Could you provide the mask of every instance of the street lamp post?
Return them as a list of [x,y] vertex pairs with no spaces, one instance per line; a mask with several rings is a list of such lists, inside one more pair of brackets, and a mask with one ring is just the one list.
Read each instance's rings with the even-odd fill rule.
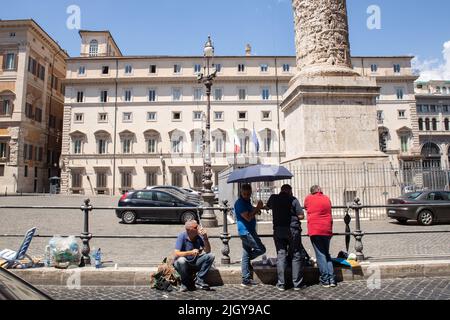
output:
[[[214,207],[214,193],[212,190],[213,181],[212,180],[212,166],[210,145],[211,143],[211,119],[210,115],[211,109],[211,90],[213,85],[213,81],[218,71],[210,72],[211,62],[214,56],[214,47],[210,36],[209,36],[204,48],[205,65],[204,70],[205,74],[199,74],[198,79],[199,83],[203,83],[206,88],[207,103],[206,122],[205,145],[203,159],[203,165],[204,169],[203,174],[203,183],[202,198],[204,207]],[[218,227],[218,222],[216,216],[213,210],[205,210],[202,216],[202,225],[205,227]]]

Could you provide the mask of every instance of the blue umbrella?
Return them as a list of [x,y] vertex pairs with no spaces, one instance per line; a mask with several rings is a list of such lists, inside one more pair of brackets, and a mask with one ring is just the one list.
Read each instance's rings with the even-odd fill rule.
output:
[[293,179],[293,174],[289,170],[284,167],[280,166],[262,165],[255,165],[257,166],[252,166],[232,172],[229,177],[227,182],[228,184],[235,183],[243,183],[264,182],[268,182],[282,180]]

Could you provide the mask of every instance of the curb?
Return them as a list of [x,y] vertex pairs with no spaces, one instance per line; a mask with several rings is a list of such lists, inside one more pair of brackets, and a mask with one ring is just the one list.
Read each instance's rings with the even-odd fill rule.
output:
[[[36,286],[136,286],[149,286],[151,275],[158,268],[107,268],[97,269],[90,267],[81,269],[61,270],[50,268],[45,268],[22,270],[13,270],[12,272],[26,281]],[[410,278],[439,277],[450,276],[450,260],[441,261],[421,261],[362,263],[361,267],[352,269],[342,268],[335,268],[335,273],[339,282],[343,281],[347,282],[360,280],[377,281],[385,279]],[[207,281],[214,286],[220,286],[226,284],[235,285],[241,283],[241,267],[232,267],[220,267],[209,272]],[[254,265],[255,279],[260,280],[263,284],[274,285],[277,278],[276,267]],[[306,284],[317,284],[319,275],[318,269],[309,267],[304,269],[304,280]]]

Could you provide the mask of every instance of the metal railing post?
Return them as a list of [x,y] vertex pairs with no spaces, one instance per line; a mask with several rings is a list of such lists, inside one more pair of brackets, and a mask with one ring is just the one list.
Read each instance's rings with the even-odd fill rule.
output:
[[355,247],[357,259],[357,261],[364,261],[365,259],[363,252],[364,247],[362,241],[364,234],[361,230],[361,226],[360,213],[362,206],[359,198],[355,198],[352,208],[355,212],[356,225],[356,229],[354,233],[353,234],[355,238]]
[[90,202],[90,199],[86,199],[81,207],[82,212],[83,210],[84,216],[84,229],[80,237],[83,243],[82,254],[82,259],[79,267],[83,267],[91,265],[90,252],[90,247],[89,243],[92,238],[92,234],[90,233],[89,232],[89,214],[93,209],[93,208]]
[[230,208],[228,206],[228,201],[227,200],[223,201],[223,203],[224,207],[223,212],[223,228],[222,233],[220,236],[221,241],[222,239],[223,247],[221,251],[222,253],[221,265],[229,265],[231,264],[231,260],[229,255],[230,253],[230,249],[229,242],[231,239],[231,237],[228,230],[228,213],[230,212]]

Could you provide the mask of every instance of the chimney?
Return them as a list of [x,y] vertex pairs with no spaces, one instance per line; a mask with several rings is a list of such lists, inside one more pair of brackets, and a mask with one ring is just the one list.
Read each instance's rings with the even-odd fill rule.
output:
[[251,56],[252,52],[252,48],[250,44],[247,44],[246,47],[246,51],[245,49],[246,55],[247,56]]

